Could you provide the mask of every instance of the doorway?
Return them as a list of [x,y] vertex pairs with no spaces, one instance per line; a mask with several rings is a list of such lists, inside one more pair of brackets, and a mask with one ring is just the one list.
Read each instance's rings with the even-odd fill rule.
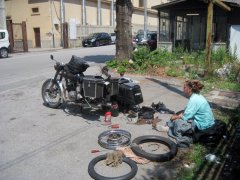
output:
[[35,47],[40,48],[41,48],[41,41],[40,32],[40,28],[34,28],[35,42]]

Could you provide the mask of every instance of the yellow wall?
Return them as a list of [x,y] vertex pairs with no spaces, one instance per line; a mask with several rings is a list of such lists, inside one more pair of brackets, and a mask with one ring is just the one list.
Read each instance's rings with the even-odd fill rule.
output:
[[[33,28],[39,27],[41,35],[41,43],[42,47],[51,47],[52,43],[52,35],[51,37],[52,28],[55,38],[55,42],[56,46],[60,46],[60,20],[59,22],[60,14],[60,0],[53,0],[55,6],[50,6],[50,0],[9,0],[5,1],[6,11],[6,15],[10,17],[14,23],[19,23],[26,20],[28,41],[30,42],[30,48],[31,46],[35,47],[35,39],[34,32]],[[77,24],[80,25],[82,24],[82,0],[69,0],[65,2],[65,21],[69,22],[70,19],[74,19]],[[97,25],[97,4],[98,4],[97,0],[86,0],[86,21],[87,25]],[[110,26],[111,22],[111,0],[102,0],[101,6],[102,18],[102,26]],[[134,6],[134,10],[132,18],[132,24],[144,25],[144,9],[139,7],[139,0],[132,0]],[[160,4],[163,0],[147,0],[148,14],[148,25],[157,26],[157,15],[156,11],[151,9],[152,6]],[[35,7],[39,8],[39,14],[32,14],[32,8],[37,8]],[[52,8],[52,20],[51,17],[51,10]],[[117,14],[114,14],[115,19]],[[59,27],[59,29],[56,28]]]
[[[164,2],[167,2],[167,0],[147,0],[147,8],[150,9],[151,9],[152,6],[158,5]],[[134,7],[140,7],[139,4],[139,0],[132,0],[132,3]]]

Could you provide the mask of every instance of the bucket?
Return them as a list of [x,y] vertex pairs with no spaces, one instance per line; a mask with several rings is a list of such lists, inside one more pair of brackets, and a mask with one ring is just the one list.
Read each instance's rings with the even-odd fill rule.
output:
[[117,103],[115,102],[113,102],[111,108],[111,112],[113,117],[117,117],[119,114],[119,107]]

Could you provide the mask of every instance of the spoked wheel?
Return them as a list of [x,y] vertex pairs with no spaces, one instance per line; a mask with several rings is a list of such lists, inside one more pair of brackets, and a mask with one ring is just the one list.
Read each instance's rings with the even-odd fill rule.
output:
[[131,142],[131,134],[129,132],[122,130],[117,129],[119,130],[112,130],[106,131],[102,133],[98,136],[98,141],[99,145],[103,147],[104,148],[109,149],[113,149],[111,150],[118,148],[116,147],[121,147],[128,146]]
[[106,160],[107,156],[106,153],[105,155],[101,155],[93,159],[89,164],[88,168],[88,172],[91,177],[96,180],[129,180],[133,178],[136,175],[138,168],[136,164],[133,160],[130,159],[125,157],[123,158],[123,162],[129,165],[131,169],[130,172],[124,175],[119,176],[115,177],[109,177],[101,175],[100,174],[96,172],[95,167],[96,164],[101,161]]
[[52,85],[53,82],[52,79],[49,79],[45,81],[42,86],[42,97],[45,105],[47,105],[49,107],[54,108],[58,108],[62,103],[61,95],[61,91],[59,85],[56,83],[55,83]]

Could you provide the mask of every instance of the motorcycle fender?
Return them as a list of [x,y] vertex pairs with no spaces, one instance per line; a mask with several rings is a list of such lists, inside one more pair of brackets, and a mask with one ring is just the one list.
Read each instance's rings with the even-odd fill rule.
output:
[[[55,82],[59,85],[61,93],[61,101],[63,104],[64,96],[64,90],[62,82],[58,81]],[[53,79],[50,80],[53,81]]]

